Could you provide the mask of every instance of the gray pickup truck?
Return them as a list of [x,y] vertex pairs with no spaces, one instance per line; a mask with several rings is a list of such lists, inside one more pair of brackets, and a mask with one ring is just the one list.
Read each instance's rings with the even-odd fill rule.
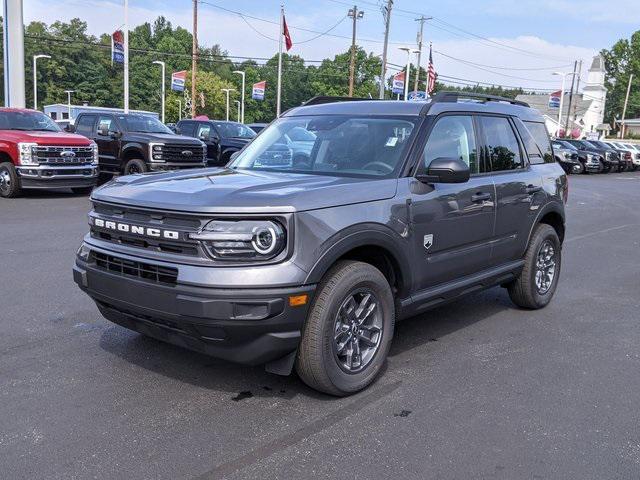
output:
[[[137,332],[223,359],[252,365],[265,364],[269,372],[289,375],[294,367],[303,381],[315,389],[334,395],[349,395],[368,386],[380,372],[390,347],[396,320],[415,315],[469,293],[499,285],[505,287],[516,306],[531,309],[543,308],[552,300],[559,279],[568,187],[565,173],[556,162],[542,116],[524,103],[498,97],[442,92],[427,102],[374,101],[318,97],[284,114],[241,151],[227,167],[120,177],[93,192],[89,231],[79,249],[74,268],[75,282],[92,298],[105,318]],[[304,155],[283,159],[274,154],[292,129],[305,129],[315,141]]]

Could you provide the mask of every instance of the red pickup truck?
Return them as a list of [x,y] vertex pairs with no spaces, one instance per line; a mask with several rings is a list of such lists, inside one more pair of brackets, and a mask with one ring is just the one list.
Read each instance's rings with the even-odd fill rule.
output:
[[22,189],[70,189],[75,193],[83,194],[89,193],[96,184],[98,176],[98,151],[95,143],[83,136],[64,132],[52,119],[40,112],[26,109],[0,108],[0,196],[8,198],[20,195]]

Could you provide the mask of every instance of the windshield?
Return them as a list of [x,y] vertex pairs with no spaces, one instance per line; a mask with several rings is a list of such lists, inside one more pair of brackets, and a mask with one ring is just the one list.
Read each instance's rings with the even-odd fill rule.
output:
[[153,117],[144,115],[127,115],[127,116],[118,116],[120,122],[124,127],[126,131],[133,132],[149,133],[174,134],[171,130],[157,119]]
[[572,144],[568,142],[558,142],[560,146],[561,147],[562,147],[573,150],[577,150],[577,148]]
[[[415,127],[414,121],[389,117],[378,117],[356,118],[344,116],[321,116],[319,117],[293,117],[280,119],[273,123],[242,151],[229,167],[239,169],[288,171],[302,173],[337,176],[389,177],[400,169],[403,158]],[[291,132],[297,139],[302,137],[301,129],[305,131],[304,138],[310,140],[301,145],[292,144],[289,136]]]
[[220,122],[218,123],[214,123],[216,130],[220,134],[222,138],[245,138],[249,139],[254,138],[257,134],[250,128],[244,125],[239,123],[229,122]]
[[3,111],[5,112],[0,112],[0,130],[44,131],[59,132],[61,131],[59,126],[49,117],[43,113],[37,112]]

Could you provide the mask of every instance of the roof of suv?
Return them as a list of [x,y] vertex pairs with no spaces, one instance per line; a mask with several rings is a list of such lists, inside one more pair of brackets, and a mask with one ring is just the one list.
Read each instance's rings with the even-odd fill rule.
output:
[[312,99],[304,105],[292,109],[284,113],[284,117],[310,115],[380,115],[403,116],[416,116],[435,115],[446,112],[464,112],[495,113],[516,116],[523,120],[543,122],[544,120],[540,113],[525,103],[505,98],[483,95],[452,92],[441,92],[428,101],[410,101],[380,100],[319,97]]

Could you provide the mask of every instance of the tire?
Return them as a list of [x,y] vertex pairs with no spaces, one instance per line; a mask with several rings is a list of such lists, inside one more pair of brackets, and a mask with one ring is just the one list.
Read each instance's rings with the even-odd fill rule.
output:
[[579,163],[573,166],[572,171],[573,174],[580,174],[585,173],[585,169],[583,164]]
[[139,174],[144,173],[148,171],[148,167],[147,166],[142,159],[135,158],[128,161],[125,165],[123,174],[126,175],[135,174]]
[[604,174],[608,173],[612,170],[612,166],[610,165],[603,165],[603,167],[601,171],[601,173],[605,173]]
[[[519,277],[513,282],[507,286],[510,298],[518,307],[529,309],[539,309],[545,307],[551,300],[556,290],[561,268],[561,245],[557,233],[549,224],[538,224],[531,237],[524,259],[524,267]],[[549,245],[553,250],[553,257],[547,260],[547,266],[550,260],[554,260],[553,274],[550,280],[541,276],[545,280],[549,280],[548,284],[542,283],[543,289],[536,281],[539,271],[537,266],[541,255],[544,256],[543,251],[549,253],[546,249]]]
[[93,188],[94,187],[74,187],[76,188],[71,188],[71,189],[74,194],[81,195],[88,195],[92,192]]
[[[355,393],[365,388],[375,380],[385,362],[392,340],[395,322],[395,308],[393,295],[390,286],[383,274],[370,264],[354,261],[340,261],[329,270],[320,283],[309,312],[296,358],[296,370],[301,379],[310,387],[325,393],[337,396],[344,396]],[[360,337],[364,335],[368,342],[363,341],[359,356],[348,353],[356,351],[355,344],[347,339]],[[373,301],[376,307],[367,314],[357,315],[358,306],[367,306],[362,313],[368,311]],[[367,329],[358,330],[356,319],[363,319],[362,324]],[[349,358],[353,360],[349,366]],[[341,342],[343,349],[338,346]],[[365,301],[368,294],[369,300]]]
[[14,198],[20,196],[22,192],[21,183],[15,168],[11,162],[0,163],[0,196],[6,198]]

